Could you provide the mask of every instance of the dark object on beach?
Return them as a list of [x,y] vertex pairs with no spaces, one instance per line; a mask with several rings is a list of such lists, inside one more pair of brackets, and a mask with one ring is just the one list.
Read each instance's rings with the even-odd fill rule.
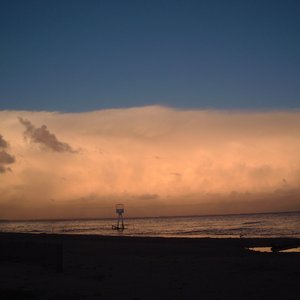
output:
[[273,245],[271,249],[273,253],[274,252],[277,252],[285,250],[287,250],[300,247],[300,243],[294,243],[292,244],[285,244]]
[[122,231],[126,228],[125,227],[124,225],[119,227],[119,226],[112,225],[112,229],[115,230]]

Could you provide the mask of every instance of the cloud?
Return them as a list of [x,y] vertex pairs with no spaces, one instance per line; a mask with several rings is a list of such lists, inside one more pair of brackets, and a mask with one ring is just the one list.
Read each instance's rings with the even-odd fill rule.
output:
[[8,171],[10,172],[13,170],[9,167],[5,167],[4,164],[3,165],[0,161],[0,174],[2,174]]
[[7,152],[7,148],[9,148],[9,145],[7,141],[5,140],[4,139],[2,135],[0,133],[0,174],[2,174],[8,171],[11,171],[11,168],[10,168],[5,165],[13,164],[15,161],[15,157],[10,154]]
[[0,149],[4,149],[8,147],[8,145],[7,140],[6,142],[1,134],[0,135]]
[[[0,111],[0,127],[5,139],[0,139],[1,150],[8,154],[13,152],[17,159],[13,165],[14,176],[1,176],[0,185],[0,218],[30,218],[47,217],[89,217],[114,216],[115,203],[124,203],[126,207],[126,214],[131,216],[253,212],[288,210],[297,210],[300,206],[300,138],[300,111],[253,111],[249,112],[204,110],[179,110],[155,106],[137,108],[104,110],[81,113],[70,113],[15,111]],[[3,154],[1,168],[7,170],[9,158]],[[24,135],[31,143],[39,145],[49,151],[41,151],[24,140]],[[82,149],[75,155],[53,155],[53,153],[73,153],[75,149]],[[45,126],[37,127],[33,124],[47,124],[51,131]],[[72,141],[72,147],[68,144],[60,141]],[[55,132],[59,138],[50,132]]]
[[15,162],[15,158],[11,155],[4,151],[0,151],[0,163],[3,164],[11,164]]
[[20,122],[26,129],[24,133],[25,138],[29,138],[32,143],[36,143],[41,145],[46,149],[51,150],[55,152],[64,152],[75,153],[76,151],[72,149],[72,148],[69,144],[62,142],[59,141],[54,134],[50,133],[46,125],[42,125],[40,128],[36,128],[29,120],[19,117]]

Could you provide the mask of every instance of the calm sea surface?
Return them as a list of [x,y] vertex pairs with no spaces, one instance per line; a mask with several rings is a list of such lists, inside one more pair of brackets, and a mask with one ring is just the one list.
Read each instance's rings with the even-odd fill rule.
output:
[[84,220],[50,221],[0,221],[0,232],[44,233],[75,234],[84,234],[107,235],[172,237],[187,237],[191,238],[204,237],[262,237],[296,237],[300,238],[300,212],[294,212],[292,213],[256,214],[238,215],[214,216],[169,217],[143,218],[133,218],[125,219],[126,230],[122,231],[112,230],[112,225],[116,225],[116,220],[112,219]]

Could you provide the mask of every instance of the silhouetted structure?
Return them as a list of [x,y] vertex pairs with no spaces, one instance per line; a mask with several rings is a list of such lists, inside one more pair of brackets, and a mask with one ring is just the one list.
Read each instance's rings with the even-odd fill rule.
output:
[[123,216],[124,210],[124,205],[122,204],[116,204],[116,212],[118,216],[117,221],[117,225],[112,225],[112,229],[117,230],[123,230],[125,229]]

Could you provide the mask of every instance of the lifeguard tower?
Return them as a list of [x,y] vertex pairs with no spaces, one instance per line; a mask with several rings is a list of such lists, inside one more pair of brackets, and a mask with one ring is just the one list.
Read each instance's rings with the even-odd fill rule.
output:
[[124,205],[122,204],[116,204],[116,212],[118,216],[117,221],[117,225],[112,225],[112,229],[117,230],[123,230],[125,229],[123,216],[124,210]]

